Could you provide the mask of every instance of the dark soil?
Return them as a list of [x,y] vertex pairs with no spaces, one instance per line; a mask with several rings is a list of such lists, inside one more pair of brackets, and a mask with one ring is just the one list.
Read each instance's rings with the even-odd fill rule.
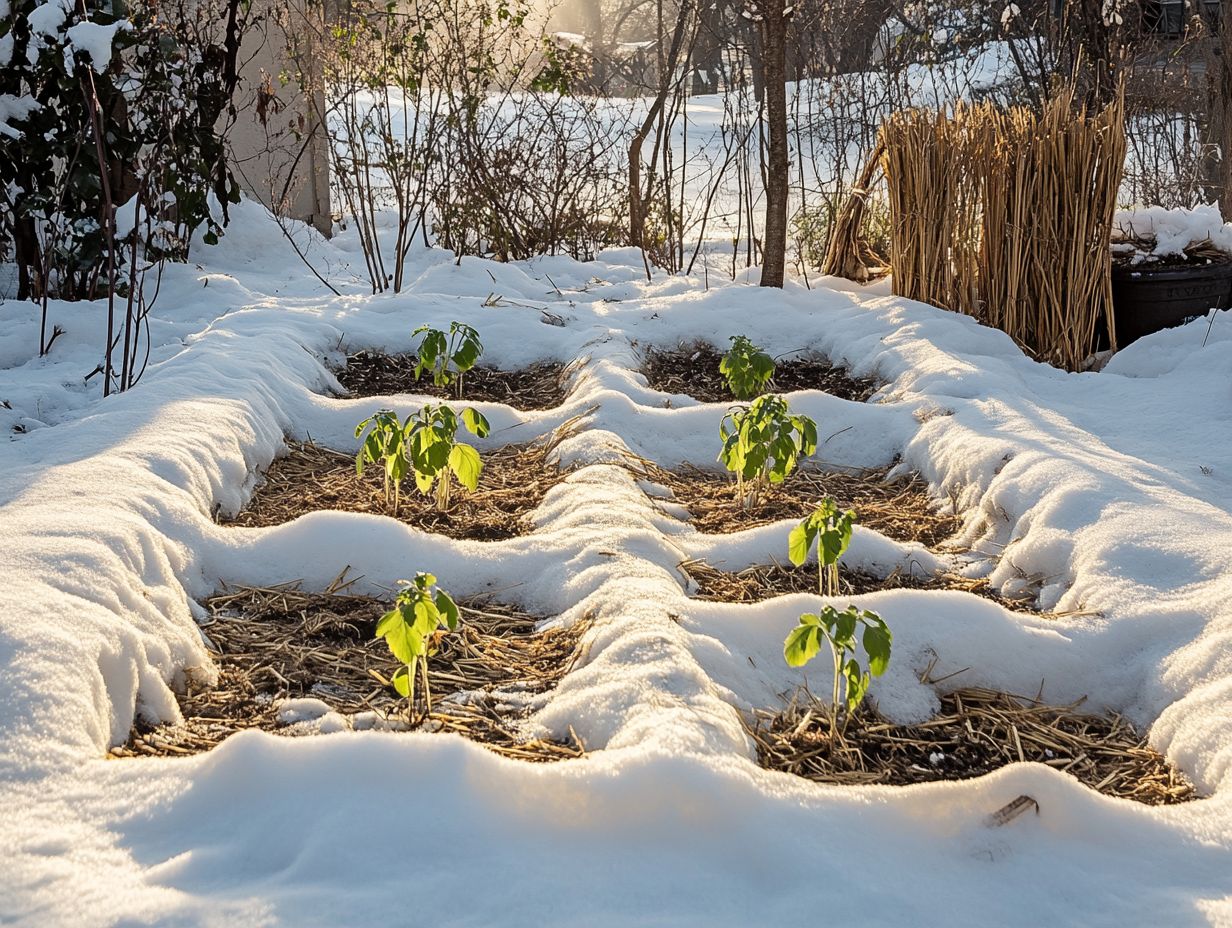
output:
[[[650,387],[661,392],[688,395],[702,402],[737,403],[719,370],[722,353],[709,344],[698,342],[671,349],[647,348],[641,372],[647,377]],[[872,380],[854,377],[845,370],[819,358],[798,358],[778,361],[768,392],[784,393],[801,390],[820,390],[839,397],[859,402],[867,401],[878,388],[878,384]]]
[[411,393],[464,402],[487,402],[502,403],[521,410],[537,410],[555,408],[566,400],[568,386],[565,365],[555,362],[541,362],[516,370],[503,370],[491,367],[476,367],[464,375],[460,401],[455,386],[437,387],[428,374],[416,381],[414,373],[417,358],[413,355],[390,355],[372,352],[360,352],[348,357],[345,368],[334,371],[339,381],[351,396],[366,397]]

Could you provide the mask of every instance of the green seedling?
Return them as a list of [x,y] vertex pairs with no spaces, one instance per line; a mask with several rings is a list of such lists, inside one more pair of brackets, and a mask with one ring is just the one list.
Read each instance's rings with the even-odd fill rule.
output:
[[[881,676],[887,669],[891,654],[892,635],[885,622],[877,613],[851,605],[841,612],[828,604],[818,613],[805,613],[800,616],[798,626],[787,636],[784,646],[784,658],[793,667],[803,666],[819,653],[823,639],[829,645],[833,659],[834,678],[831,705],[831,740],[837,731],[840,707],[845,707],[848,719],[864,699],[872,676]],[[867,670],[861,665],[857,655],[857,630],[862,627],[861,642],[868,659]]]
[[384,493],[386,505],[391,507],[395,516],[398,510],[401,483],[408,471],[408,461],[404,427],[393,410],[383,409],[364,420],[356,427],[355,438],[361,438],[365,429],[369,430],[356,458],[357,475],[361,478],[367,465],[384,465]]
[[793,528],[789,536],[789,557],[794,566],[802,566],[807,560],[810,552],[816,544],[818,555],[819,585],[819,595],[831,597],[839,594],[838,562],[850,544],[856,516],[854,510],[839,511],[838,506],[832,498],[825,498],[817,509]]
[[484,351],[477,332],[473,327],[456,321],[451,323],[448,334],[423,324],[411,334],[422,336],[417,353],[417,362],[414,372],[416,381],[420,380],[425,372],[430,373],[434,384],[439,387],[455,384],[457,397],[461,398],[464,374],[475,366]]
[[460,416],[445,404],[429,404],[401,424],[393,410],[382,410],[358,424],[355,434],[357,438],[369,429],[356,459],[357,475],[362,476],[368,464],[383,464],[385,498],[394,515],[398,513],[402,479],[413,472],[417,489],[426,496],[434,491],[438,509],[448,510],[451,497],[451,475],[468,490],[475,491],[483,466],[480,456],[472,446],[456,441],[456,435],[460,421],[473,434],[481,438],[489,435],[490,427],[485,417],[472,408],[464,408]]
[[425,495],[432,493],[435,486],[435,502],[442,512],[450,507],[452,476],[470,492],[476,489],[483,466],[479,453],[471,446],[456,440],[459,423],[478,438],[489,435],[490,427],[485,417],[472,408],[463,409],[460,416],[445,404],[436,405],[428,404],[416,416],[408,418],[404,429],[409,458],[417,489]]
[[750,400],[764,391],[775,371],[775,363],[769,355],[743,335],[737,335],[730,338],[731,346],[720,362],[719,369],[725,378],[731,392],[738,400]]
[[428,673],[428,659],[437,652],[438,646],[445,634],[457,629],[460,614],[457,605],[447,592],[436,587],[436,576],[421,572],[398,593],[393,608],[379,619],[376,628],[376,637],[384,639],[393,655],[402,665],[393,675],[391,683],[399,695],[407,699],[408,718],[413,718],[415,710],[415,677],[417,670],[422,678],[425,701],[425,716],[431,712],[431,697]]
[[[784,658],[791,667],[803,666],[819,653],[823,639],[830,646],[834,667],[834,678],[830,711],[830,729],[832,741],[837,730],[840,707],[845,707],[847,719],[853,714],[865,697],[872,676],[882,676],[889,664],[893,634],[878,613],[851,605],[842,612],[827,603],[818,613],[804,613],[784,642]],[[816,510],[798,524],[789,535],[789,559],[797,566],[804,564],[813,546],[817,546],[820,595],[833,598],[838,592],[838,562],[849,546],[855,521],[854,510],[840,511],[834,500],[827,497]],[[868,659],[867,669],[862,667],[857,656],[856,632],[862,628],[861,642]]]
[[799,458],[814,453],[817,445],[817,430],[815,422],[806,416],[791,414],[787,402],[777,395],[765,395],[754,400],[750,406],[733,407],[721,421],[720,433],[723,444],[718,460],[737,476],[738,492],[744,508],[752,508],[769,485],[780,483],[794,470]]

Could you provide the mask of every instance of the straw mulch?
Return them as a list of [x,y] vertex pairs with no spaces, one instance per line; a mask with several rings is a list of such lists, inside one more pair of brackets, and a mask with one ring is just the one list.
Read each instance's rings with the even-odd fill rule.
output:
[[[464,374],[461,401],[502,403],[522,410],[550,409],[562,404],[567,397],[569,376],[566,365],[556,362],[538,362],[517,370],[503,370],[491,367],[477,367]],[[406,393],[420,394],[450,400],[458,400],[455,386],[437,387],[427,373],[416,382],[414,372],[417,360],[414,355],[393,355],[363,351],[349,356],[345,367],[334,372],[340,383],[354,397],[367,397]]]
[[1002,110],[991,104],[957,105],[949,112],[918,109],[893,113],[880,129],[892,218],[891,259],[894,293],[971,315],[1006,332],[1037,359],[1076,371],[1096,348],[1097,336],[1106,328],[1115,350],[1110,251],[1115,209],[1125,160],[1124,93],[1100,113],[1089,114],[1076,106],[1071,92],[1062,92],[1038,113],[1022,108]]
[[1119,716],[1098,716],[1080,713],[1078,704],[1060,707],[974,687],[941,696],[941,710],[935,718],[916,726],[897,726],[863,708],[831,744],[828,705],[803,694],[780,712],[759,711],[747,727],[756,744],[760,765],[820,782],[843,785],[884,784],[898,785],[974,778],[1018,761],[1036,761],[1068,773],[1101,793],[1153,805],[1172,804],[1197,799],[1193,786]]
[[[423,530],[471,540],[503,540],[530,532],[533,527],[529,518],[550,488],[562,480],[565,474],[548,459],[563,431],[547,441],[526,445],[512,445],[482,453],[483,467],[477,491],[471,492],[454,484],[451,509],[438,511],[432,497],[419,494],[410,478],[404,484],[396,518]],[[316,510],[335,510],[395,516],[384,497],[382,467],[369,466],[362,477],[356,474],[355,457],[310,443],[289,443],[289,453],[273,462],[246,507],[229,524],[250,527],[279,525]]]
[[[753,603],[779,596],[796,593],[819,595],[818,571],[815,563],[800,567],[779,563],[753,566],[735,572],[718,569],[701,560],[688,560],[679,565],[698,585],[694,597],[702,600],[733,603]],[[877,577],[867,572],[841,566],[839,578],[839,595],[845,597],[896,589],[945,590],[966,592],[989,599],[1009,609],[1037,612],[1032,597],[1009,598],[997,593],[984,578],[972,579],[949,573],[927,578],[898,568],[886,577]],[[1058,617],[1060,613],[1042,613],[1048,617]]]
[[[665,393],[684,394],[703,402],[737,403],[718,368],[723,354],[708,343],[697,342],[670,349],[647,347],[641,371],[647,378],[651,388]],[[819,358],[799,358],[777,361],[775,374],[768,389],[773,392],[785,393],[800,390],[820,390],[839,397],[860,402],[867,401],[878,388],[878,384],[872,380],[854,377],[845,370]]]
[[[406,719],[406,704],[387,682],[397,666],[384,641],[373,639],[374,625],[390,604],[376,599],[337,592],[309,594],[291,584],[270,588],[238,588],[207,600],[210,617],[203,629],[221,673],[217,686],[203,689],[192,687],[180,699],[184,724],[134,730],[129,744],[113,750],[113,756],[184,755],[207,751],[236,731],[253,728],[288,734],[300,733],[278,720],[278,700],[314,696],[345,717],[368,711],[400,723]],[[535,762],[581,757],[584,748],[576,738],[567,743],[525,738],[518,730],[526,711],[514,707],[528,695],[550,691],[580,657],[587,623],[535,633],[536,618],[500,603],[472,599],[459,602],[462,618],[458,631],[443,638],[440,652],[429,661],[433,704],[431,716],[417,725],[424,730],[454,732],[481,743],[502,755]],[[346,589],[339,579],[334,589]]]
[[952,536],[961,524],[957,517],[937,512],[928,493],[927,483],[915,476],[887,479],[888,470],[825,470],[800,466],[781,484],[771,485],[754,507],[742,508],[733,476],[723,472],[705,471],[689,466],[669,471],[643,459],[631,459],[631,466],[647,479],[670,489],[677,503],[687,508],[692,517],[691,524],[701,532],[727,534],[784,519],[800,519],[813,511],[824,497],[833,497],[842,508],[855,508],[859,523],[900,541],[916,541],[933,548]]

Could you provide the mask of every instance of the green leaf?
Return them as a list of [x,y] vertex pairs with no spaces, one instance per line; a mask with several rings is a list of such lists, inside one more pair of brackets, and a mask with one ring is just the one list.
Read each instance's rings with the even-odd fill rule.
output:
[[788,552],[790,561],[796,566],[801,566],[806,562],[816,536],[816,531],[812,527],[808,519],[801,522],[790,531],[788,542]]
[[866,625],[862,638],[862,642],[869,659],[869,670],[873,676],[880,676],[885,673],[889,663],[891,654],[892,636],[888,628],[882,623]]
[[463,409],[462,414],[463,421],[467,429],[473,434],[480,438],[485,438],[490,432],[490,426],[487,419],[481,414],[473,408],[468,407]]
[[456,630],[460,616],[460,612],[455,602],[445,591],[437,590],[434,600],[438,611],[443,618],[447,627],[451,631]]
[[821,644],[821,630],[817,625],[807,623],[803,622],[790,632],[784,643],[784,655],[787,665],[794,667],[799,667],[805,665],[819,652]]
[[410,664],[424,653],[424,645],[423,636],[412,626],[403,621],[389,628],[383,636],[392,653],[396,659],[405,664]]
[[474,448],[468,445],[459,443],[455,445],[449,455],[448,464],[460,483],[472,492],[477,488],[479,477],[483,467],[479,454]]
[[402,666],[396,670],[392,677],[391,682],[398,694],[404,698],[409,698],[411,694],[411,678],[410,669],[406,666]]

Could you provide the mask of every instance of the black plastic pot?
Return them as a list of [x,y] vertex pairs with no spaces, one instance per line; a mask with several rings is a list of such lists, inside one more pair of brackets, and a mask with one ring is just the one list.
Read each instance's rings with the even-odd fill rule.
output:
[[1207,314],[1212,308],[1227,309],[1232,301],[1232,261],[1189,267],[1174,267],[1159,269],[1139,266],[1135,267],[1114,266],[1112,270],[1113,305],[1118,346],[1122,348],[1141,337],[1163,329],[1180,325]]

